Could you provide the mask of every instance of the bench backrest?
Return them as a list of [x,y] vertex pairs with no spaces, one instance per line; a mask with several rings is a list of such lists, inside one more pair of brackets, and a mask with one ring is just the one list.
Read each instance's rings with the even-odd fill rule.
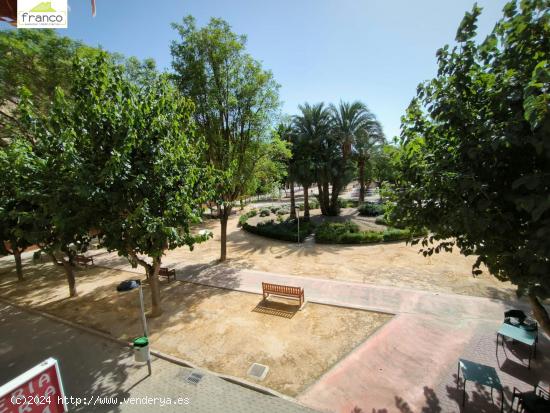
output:
[[274,284],[266,283],[262,283],[262,287],[264,291],[274,293],[278,293],[289,294],[299,296],[302,292],[302,288],[300,287],[287,286],[283,285]]

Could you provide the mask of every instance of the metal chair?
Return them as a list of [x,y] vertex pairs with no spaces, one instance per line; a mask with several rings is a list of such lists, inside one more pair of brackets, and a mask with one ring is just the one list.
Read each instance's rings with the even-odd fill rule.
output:
[[[550,389],[545,389],[539,385],[535,385],[533,391],[523,392],[514,387],[512,397],[510,408],[510,412],[521,413],[541,413],[550,411]],[[517,398],[517,406],[513,407]]]

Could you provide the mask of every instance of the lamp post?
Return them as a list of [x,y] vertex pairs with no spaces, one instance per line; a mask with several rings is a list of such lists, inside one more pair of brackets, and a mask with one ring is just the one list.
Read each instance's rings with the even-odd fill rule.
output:
[[[148,331],[146,318],[145,313],[145,309],[144,302],[142,285],[141,280],[133,280],[138,284],[139,292],[140,310],[141,320],[143,331],[143,336],[147,338],[148,338]],[[147,356],[148,375],[152,375],[152,368],[151,363],[150,356]],[[148,342],[147,345],[148,347]]]

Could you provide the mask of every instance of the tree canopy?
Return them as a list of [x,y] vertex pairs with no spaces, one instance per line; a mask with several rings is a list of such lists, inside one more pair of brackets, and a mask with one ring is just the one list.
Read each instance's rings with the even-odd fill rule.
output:
[[279,86],[275,81],[271,72],[264,70],[259,62],[245,52],[246,38],[235,34],[227,22],[213,18],[204,28],[198,28],[193,16],[188,16],[179,24],[173,24],[181,39],[172,43],[171,50],[173,58],[174,80],[182,94],[191,98],[195,105],[194,117],[201,135],[205,137],[207,148],[203,157],[217,170],[218,180],[216,199],[221,208],[220,218],[222,231],[220,260],[226,260],[226,238],[227,222],[234,202],[246,193],[260,159],[264,156],[262,142],[269,139],[272,120],[279,106],[278,93]]
[[474,271],[476,275],[482,262],[501,281],[510,281],[517,286],[519,294],[528,294],[540,323],[550,332],[549,318],[537,299],[550,297],[550,196],[550,61],[550,2],[546,0],[526,0],[519,3],[511,1],[504,8],[502,18],[482,43],[476,43],[476,23],[481,10],[477,5],[466,14],[458,29],[455,47],[446,46],[437,51],[438,73],[436,78],[419,85],[417,94],[403,118],[402,137],[403,150],[396,159],[400,174],[395,194],[396,213],[407,226],[429,227],[434,234],[423,241],[426,255],[449,249],[456,244],[464,255],[479,255]]

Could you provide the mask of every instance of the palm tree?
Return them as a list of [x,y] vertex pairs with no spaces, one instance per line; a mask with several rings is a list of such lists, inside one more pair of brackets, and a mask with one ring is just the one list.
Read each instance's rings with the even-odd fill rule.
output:
[[352,153],[352,149],[359,135],[363,133],[367,123],[371,121],[372,115],[363,102],[355,101],[351,103],[347,102],[342,102],[337,106],[331,104],[330,109],[333,121],[334,132],[342,144],[342,152],[344,160],[348,159]]
[[[306,172],[303,177],[299,174],[304,180],[308,188],[315,180],[318,186],[320,207],[323,215],[330,214],[332,208],[329,199],[329,189],[331,162],[334,158],[333,149],[334,145],[330,145],[330,137],[332,129],[332,121],[329,109],[322,103],[312,105],[307,103],[299,106],[300,114],[295,116],[293,120],[294,139],[298,144],[299,149],[295,169],[308,168],[302,172]],[[307,189],[304,186],[304,195]]]
[[360,133],[357,134],[354,146],[354,154],[357,160],[358,170],[358,176],[360,188],[359,195],[359,202],[363,204],[365,196],[365,167],[373,152],[384,143],[385,139],[381,124],[377,121],[375,115],[368,111],[370,119],[366,121]]
[[345,164],[350,157],[354,156],[357,159],[360,188],[359,201],[364,203],[365,189],[365,165],[368,160],[372,148],[383,140],[383,134],[381,126],[374,115],[365,104],[359,101],[355,101],[351,103],[341,101],[338,107],[331,105],[331,110],[333,121],[334,132],[338,137],[342,145],[342,153]]

